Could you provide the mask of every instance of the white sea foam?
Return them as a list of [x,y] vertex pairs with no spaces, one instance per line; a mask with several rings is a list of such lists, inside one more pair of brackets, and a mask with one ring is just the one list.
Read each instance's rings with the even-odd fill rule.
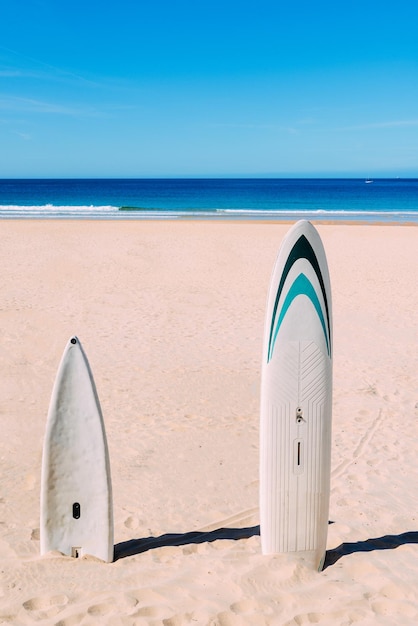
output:
[[301,218],[310,219],[321,219],[326,220],[333,219],[337,220],[364,221],[371,221],[375,220],[382,221],[418,221],[418,213],[414,211],[366,210],[336,210],[314,209],[295,210],[271,209],[263,210],[241,209],[218,209],[216,213],[220,214],[246,218],[283,219],[297,219]]
[[187,218],[192,219],[266,219],[287,220],[308,219],[333,220],[397,222],[418,222],[418,215],[416,211],[343,210],[307,209],[300,210],[268,209],[230,209],[224,208],[202,209],[154,209],[136,208],[122,210],[118,207],[109,205],[99,206],[88,205],[82,206],[66,206],[47,204],[40,206],[0,205],[0,219],[122,219],[126,220]]

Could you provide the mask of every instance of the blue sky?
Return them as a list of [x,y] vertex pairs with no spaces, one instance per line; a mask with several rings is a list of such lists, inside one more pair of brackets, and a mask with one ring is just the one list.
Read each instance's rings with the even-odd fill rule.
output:
[[111,3],[93,0],[73,0],[70,4],[53,0],[20,0],[2,5],[0,28],[0,177],[272,176],[418,176],[418,3],[414,0],[393,2],[363,0],[344,3],[304,0],[298,2],[205,0],[121,0]]

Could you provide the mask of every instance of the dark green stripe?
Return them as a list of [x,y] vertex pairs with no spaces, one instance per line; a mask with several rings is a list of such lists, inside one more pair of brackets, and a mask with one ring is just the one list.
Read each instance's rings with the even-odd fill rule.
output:
[[329,341],[329,349],[331,357],[331,346],[330,325],[328,301],[324,283],[317,258],[311,245],[305,235],[301,235],[294,245],[289,255],[284,268],[276,296],[271,323],[270,333],[269,338],[268,355],[270,355],[272,341],[273,335],[274,323],[280,298],[286,278],[295,262],[299,259],[304,258],[310,262],[317,276],[321,289],[325,305],[327,322],[327,329]]

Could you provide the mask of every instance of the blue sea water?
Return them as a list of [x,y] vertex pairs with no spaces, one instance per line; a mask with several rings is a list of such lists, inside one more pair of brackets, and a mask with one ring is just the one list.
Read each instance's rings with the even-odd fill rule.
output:
[[236,179],[11,179],[0,179],[0,219],[15,218],[126,219],[155,219],[174,218],[295,220],[299,219],[364,221],[369,222],[418,222],[418,179],[376,179],[367,183],[364,179],[281,179],[240,178]]

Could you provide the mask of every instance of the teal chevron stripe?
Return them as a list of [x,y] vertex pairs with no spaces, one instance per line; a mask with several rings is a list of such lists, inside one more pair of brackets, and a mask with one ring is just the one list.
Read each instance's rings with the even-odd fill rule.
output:
[[272,356],[276,339],[281,325],[286,314],[294,299],[300,295],[305,295],[310,299],[318,315],[323,329],[327,347],[328,354],[330,354],[329,338],[326,324],[319,299],[313,286],[305,274],[300,273],[290,287],[280,311],[274,331],[268,355],[268,361],[270,361]]
[[[320,267],[316,256],[312,246],[305,235],[301,235],[294,245],[285,264],[276,295],[271,323],[269,338],[269,355],[272,351],[271,345],[273,338],[274,322],[276,318],[276,314],[283,288],[289,273],[294,264],[300,259],[306,259],[311,265],[317,276],[321,289],[324,300],[327,324],[327,328],[330,329],[330,313],[328,305],[328,300],[325,286]],[[328,332],[329,348],[329,355],[331,352],[331,339],[330,332]]]

